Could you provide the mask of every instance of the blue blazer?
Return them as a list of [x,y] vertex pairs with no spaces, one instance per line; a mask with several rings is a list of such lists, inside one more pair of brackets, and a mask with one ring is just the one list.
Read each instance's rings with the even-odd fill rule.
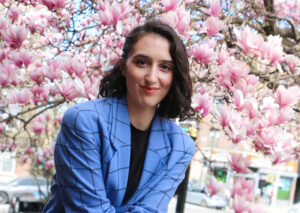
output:
[[129,200],[122,206],[122,201],[125,194],[128,178],[130,161],[131,139],[130,123],[126,97],[120,99],[114,98],[104,98],[86,102],[72,107],[66,112],[62,120],[61,129],[57,138],[54,157],[56,171],[55,182],[51,187],[51,195],[50,199],[43,209],[43,213],[84,213],[99,213],[103,212],[112,213],[117,212],[122,213],[126,212],[145,213],[167,212],[167,206],[177,187],[184,177],[186,169],[193,156],[195,148],[193,140],[182,131],[180,127],[168,119],[161,118],[156,114],[153,121],[142,174],[137,190]]

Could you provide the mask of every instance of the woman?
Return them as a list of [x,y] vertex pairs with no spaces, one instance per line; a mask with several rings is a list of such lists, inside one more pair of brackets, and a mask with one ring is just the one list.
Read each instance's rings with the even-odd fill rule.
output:
[[193,113],[191,106],[191,92],[192,84],[189,75],[189,66],[185,46],[172,28],[154,19],[134,29],[126,39],[123,49],[123,55],[115,67],[101,80],[100,94],[103,98],[83,103],[70,108],[64,115],[60,131],[55,148],[55,163],[56,169],[55,182],[51,188],[51,197],[42,212],[98,212],[167,212],[167,206],[177,187],[184,177],[185,171],[194,154],[194,143],[191,138],[182,132],[181,128],[169,119],[177,117],[184,119],[190,117]]

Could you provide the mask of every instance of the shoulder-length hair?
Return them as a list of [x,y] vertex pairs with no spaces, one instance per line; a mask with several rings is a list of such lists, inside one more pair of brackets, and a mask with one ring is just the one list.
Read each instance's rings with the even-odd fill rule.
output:
[[172,27],[158,20],[150,20],[144,24],[133,29],[126,38],[121,59],[121,64],[117,63],[104,77],[101,81],[99,93],[102,97],[115,97],[119,98],[125,95],[127,91],[126,80],[121,71],[125,65],[129,55],[133,49],[134,46],[141,37],[149,33],[155,33],[165,38],[169,41],[170,45],[169,51],[174,65],[173,74],[173,79],[171,87],[167,95],[159,104],[157,111],[160,116],[166,118],[174,118],[179,117],[182,121],[194,115],[194,111],[191,106],[192,86],[192,82],[189,73],[189,64],[185,46],[182,41]]

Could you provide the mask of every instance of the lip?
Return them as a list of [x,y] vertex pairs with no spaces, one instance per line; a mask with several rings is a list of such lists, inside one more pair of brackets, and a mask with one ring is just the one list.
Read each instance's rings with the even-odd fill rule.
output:
[[158,89],[157,87],[152,87],[144,86],[140,86],[141,88],[145,93],[150,95],[155,93]]

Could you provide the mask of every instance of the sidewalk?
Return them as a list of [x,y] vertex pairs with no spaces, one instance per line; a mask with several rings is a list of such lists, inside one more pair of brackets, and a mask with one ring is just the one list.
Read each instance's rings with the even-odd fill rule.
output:
[[[187,203],[185,205],[184,213],[221,213],[219,212],[226,213],[233,213],[235,212],[231,209],[222,210],[218,210],[211,208],[200,207],[200,206]],[[263,213],[288,213],[288,210],[290,207],[291,206],[284,203],[280,203],[280,201],[278,204],[273,206],[269,206],[265,204],[259,204],[257,205],[261,205],[264,210]],[[168,208],[168,213],[176,213],[176,204],[177,200],[176,197],[173,197],[170,202]]]

